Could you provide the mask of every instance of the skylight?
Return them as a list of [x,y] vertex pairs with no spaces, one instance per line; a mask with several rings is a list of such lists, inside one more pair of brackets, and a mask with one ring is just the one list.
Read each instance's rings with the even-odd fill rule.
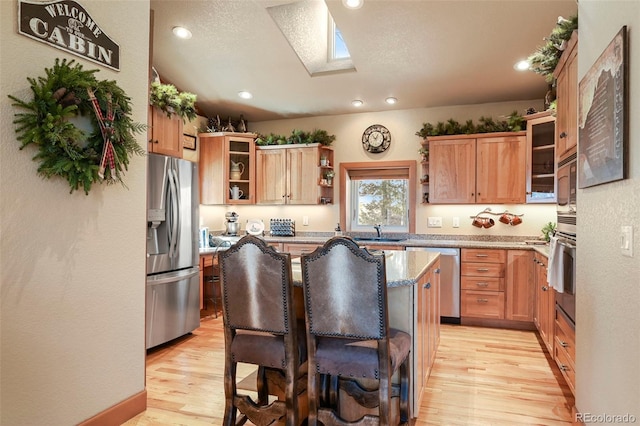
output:
[[311,76],[340,72],[356,71],[341,33],[334,23],[333,19],[330,14],[324,1],[298,1],[292,3],[269,7],[267,11]]
[[338,27],[335,24],[335,22],[329,14],[329,21],[330,29],[329,34],[330,40],[329,38],[328,42],[331,47],[329,57],[329,61],[335,60],[350,59],[350,54],[348,48],[342,36],[342,34]]

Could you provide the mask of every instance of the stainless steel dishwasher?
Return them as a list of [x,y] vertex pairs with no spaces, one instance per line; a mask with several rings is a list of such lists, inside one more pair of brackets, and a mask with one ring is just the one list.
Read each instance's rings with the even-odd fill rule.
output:
[[437,252],[440,253],[440,270],[441,268],[440,279],[441,288],[440,299],[441,322],[448,323],[460,324],[460,248],[454,248],[418,247],[407,247],[406,250],[423,251]]

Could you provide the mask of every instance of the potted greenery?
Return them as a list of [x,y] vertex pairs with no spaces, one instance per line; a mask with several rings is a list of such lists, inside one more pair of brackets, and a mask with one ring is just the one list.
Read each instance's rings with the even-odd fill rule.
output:
[[327,185],[332,185],[332,181],[334,176],[335,176],[335,172],[332,170],[327,170],[324,175],[326,180],[327,180]]
[[429,160],[429,151],[428,147],[421,147],[418,151],[422,157],[422,161],[425,162]]
[[168,117],[175,114],[181,117],[183,121],[194,120],[197,116],[195,107],[196,95],[188,92],[179,92],[176,87],[170,84],[163,84],[156,82],[152,82],[150,93],[150,104],[166,113]]

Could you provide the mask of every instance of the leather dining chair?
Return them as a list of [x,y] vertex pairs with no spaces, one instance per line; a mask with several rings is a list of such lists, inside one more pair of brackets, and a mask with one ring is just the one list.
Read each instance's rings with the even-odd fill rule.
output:
[[[229,249],[219,253],[221,280],[225,347],[224,387],[225,391],[225,411],[223,424],[228,426],[242,424],[248,420],[257,426],[266,425],[285,419],[288,426],[298,426],[302,420],[299,411],[299,396],[304,389],[305,381],[302,365],[307,360],[304,337],[300,338],[297,333],[304,332],[304,327],[298,326],[293,304],[293,288],[290,255],[286,253],[279,253],[259,238],[247,235]],[[257,389],[258,395],[256,402],[247,395],[239,394],[236,381],[237,366],[238,362],[258,365]],[[282,380],[275,388],[281,386],[284,390],[284,401],[279,400],[269,403],[269,394],[277,389],[269,389],[268,372],[277,371]]]
[[[347,237],[334,237],[313,252],[302,256],[301,262],[307,333],[308,369],[309,425],[314,426],[319,422],[326,426],[353,424],[373,424],[388,425],[392,423],[391,402],[393,391],[391,377],[399,369],[399,420],[403,423],[409,422],[410,368],[409,353],[412,339],[409,334],[389,327],[387,305],[387,293],[385,259],[383,254],[372,254]],[[346,392],[356,401],[367,408],[377,408],[377,416],[368,413],[357,419],[342,419],[339,401],[341,392]],[[377,382],[377,389],[369,390],[359,384],[362,379]]]

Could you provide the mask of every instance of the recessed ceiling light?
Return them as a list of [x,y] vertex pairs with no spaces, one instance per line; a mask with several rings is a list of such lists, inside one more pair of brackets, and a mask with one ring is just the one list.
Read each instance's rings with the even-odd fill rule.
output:
[[352,9],[359,9],[363,4],[364,0],[342,0],[343,5],[347,8]]
[[238,91],[238,96],[244,99],[250,99],[254,96],[249,92],[247,91],[240,91],[239,93]]
[[396,104],[397,102],[397,98],[393,97],[389,97],[385,99],[385,102],[391,105]]
[[187,29],[181,26],[177,26],[172,28],[173,34],[180,38],[185,39],[189,39],[192,37],[192,33]]
[[362,106],[364,102],[361,100],[354,100],[350,103],[355,107],[359,107]]
[[518,70],[519,71],[525,71],[529,69],[530,67],[530,65],[528,61],[526,60],[521,60],[514,65],[514,69]]

